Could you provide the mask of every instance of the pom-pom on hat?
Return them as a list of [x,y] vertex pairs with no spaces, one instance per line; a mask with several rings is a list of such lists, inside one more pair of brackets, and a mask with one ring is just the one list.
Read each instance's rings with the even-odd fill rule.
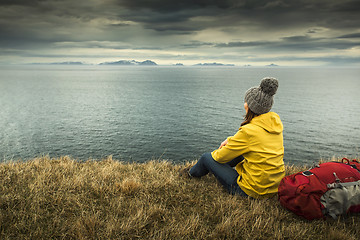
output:
[[245,101],[248,105],[251,111],[258,115],[263,114],[269,112],[273,104],[273,96],[276,92],[278,87],[278,80],[274,78],[270,77],[265,77],[267,78],[263,78],[261,82],[259,87],[255,87],[248,89],[246,93],[245,94]]

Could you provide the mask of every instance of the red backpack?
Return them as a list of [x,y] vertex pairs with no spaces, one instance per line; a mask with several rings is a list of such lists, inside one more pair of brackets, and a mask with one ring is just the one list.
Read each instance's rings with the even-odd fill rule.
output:
[[309,220],[323,218],[327,215],[329,215],[335,218],[339,215],[349,212],[360,212],[360,163],[355,160],[350,161],[344,157],[341,162],[329,162],[318,165],[308,170],[290,175],[283,178],[280,183],[278,191],[279,200],[282,206],[290,210],[296,214]]

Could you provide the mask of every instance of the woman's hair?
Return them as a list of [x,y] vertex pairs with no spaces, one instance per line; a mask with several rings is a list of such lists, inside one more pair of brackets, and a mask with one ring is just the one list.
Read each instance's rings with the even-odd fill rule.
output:
[[244,120],[241,124],[241,126],[243,126],[251,122],[251,120],[255,117],[259,115],[256,114],[248,108],[248,110],[244,118]]

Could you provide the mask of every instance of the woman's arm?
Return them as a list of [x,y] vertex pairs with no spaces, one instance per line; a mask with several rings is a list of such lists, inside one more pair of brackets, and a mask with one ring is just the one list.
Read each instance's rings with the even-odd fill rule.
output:
[[245,133],[243,128],[240,128],[238,132],[233,136],[232,137],[228,137],[226,140],[221,143],[220,147],[212,152],[212,156],[214,160],[220,163],[226,163],[239,156],[244,154],[244,153],[248,152],[249,140],[249,138],[246,133]]

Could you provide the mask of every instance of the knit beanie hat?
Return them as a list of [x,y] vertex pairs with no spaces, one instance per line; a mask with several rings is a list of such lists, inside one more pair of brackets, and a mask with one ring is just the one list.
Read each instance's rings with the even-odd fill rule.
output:
[[261,82],[259,87],[253,87],[247,90],[245,94],[245,101],[248,105],[251,111],[258,115],[263,114],[269,112],[273,104],[273,96],[276,92],[278,87],[278,80],[274,78],[270,77],[265,77],[267,78],[263,78]]

